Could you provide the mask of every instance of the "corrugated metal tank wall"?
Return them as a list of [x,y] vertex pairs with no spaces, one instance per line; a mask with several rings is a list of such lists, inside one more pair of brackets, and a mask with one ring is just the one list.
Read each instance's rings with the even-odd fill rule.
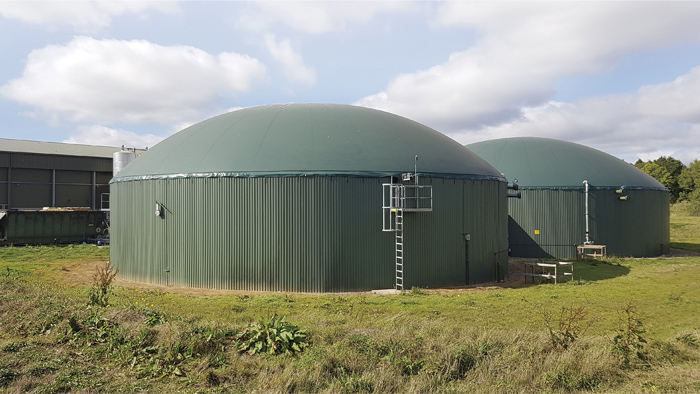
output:
[[[404,213],[406,268],[405,278],[406,288],[413,286],[426,287],[439,287],[488,282],[504,278],[507,271],[507,229],[506,182],[476,180],[432,179],[421,178],[425,184],[433,185],[434,207],[432,212]],[[470,240],[464,238],[468,233]]]
[[[585,193],[583,189],[521,189],[522,199],[509,199],[509,243],[512,255],[519,257],[553,258],[571,259],[576,258],[576,246],[585,243]],[[640,257],[656,256],[669,250],[669,200],[667,191],[655,190],[629,190],[629,201],[620,201],[616,190],[591,188],[589,192],[589,224],[590,238],[597,244],[607,245],[608,255]]]
[[658,256],[670,251],[669,206],[669,192],[658,190],[638,190],[632,189],[627,192],[629,199],[621,202],[614,190],[596,190],[596,208],[595,212],[597,232],[596,243],[608,245],[607,250],[608,254],[617,256],[646,257]]
[[[166,285],[227,289],[314,292],[355,291],[394,287],[394,233],[382,232],[382,185],[388,178],[320,177],[197,178],[117,182],[112,184],[111,247],[112,259],[124,279]],[[431,287],[466,284],[467,277],[464,234],[469,232],[469,279],[471,283],[496,280],[499,261],[507,271],[506,234],[505,183],[491,180],[422,179],[420,184],[433,184],[434,212],[405,213],[406,259],[406,289],[412,286]],[[155,216],[156,201],[164,205],[163,217]]]
[[[576,245],[585,242],[585,194],[583,190],[571,189],[520,189],[521,199],[509,199],[509,242],[512,256],[541,258],[552,257],[571,259],[576,257]],[[595,198],[591,198],[591,205]],[[593,224],[593,216],[590,223]]]

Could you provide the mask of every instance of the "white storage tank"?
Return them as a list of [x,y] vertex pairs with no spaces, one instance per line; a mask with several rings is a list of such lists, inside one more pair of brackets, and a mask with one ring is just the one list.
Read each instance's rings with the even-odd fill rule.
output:
[[117,152],[113,153],[113,176],[115,176],[122,170],[130,163],[135,159],[136,155],[135,151],[129,150],[125,150],[122,146],[122,150]]

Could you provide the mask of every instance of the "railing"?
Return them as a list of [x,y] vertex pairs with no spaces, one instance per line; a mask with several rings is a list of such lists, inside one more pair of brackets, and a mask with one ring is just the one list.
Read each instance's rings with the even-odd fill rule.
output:
[[428,185],[402,184],[387,183],[383,185],[383,200],[382,204],[383,214],[383,231],[396,231],[392,218],[392,214],[398,211],[407,212],[431,212],[433,209],[433,199],[432,186]]

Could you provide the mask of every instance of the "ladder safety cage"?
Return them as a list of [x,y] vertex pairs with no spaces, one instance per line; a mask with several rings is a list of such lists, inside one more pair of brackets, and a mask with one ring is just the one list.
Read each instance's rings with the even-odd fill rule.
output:
[[[383,200],[382,204],[383,216],[383,226],[382,231],[391,232],[395,232],[395,289],[400,290],[404,290],[404,274],[405,270],[404,253],[404,212],[431,212],[433,208],[433,201],[432,186],[428,185],[427,186],[415,184],[399,184],[389,183],[383,185]],[[408,178],[404,174],[404,179]]]
[[382,231],[397,231],[395,216],[398,211],[407,212],[431,212],[433,209],[433,193],[431,185],[404,184],[386,183],[381,185],[383,186],[383,226]]

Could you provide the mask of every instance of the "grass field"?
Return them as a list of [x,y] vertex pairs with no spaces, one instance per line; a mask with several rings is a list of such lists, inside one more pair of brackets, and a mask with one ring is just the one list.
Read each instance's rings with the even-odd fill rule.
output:
[[671,216],[670,230],[671,234],[671,246],[674,248],[680,248],[700,252],[700,221],[699,216],[695,215],[695,216],[688,215],[684,210],[676,209],[671,209]]
[[[0,248],[0,389],[9,392],[188,392],[195,393],[284,392],[446,392],[513,393],[607,392],[616,393],[700,393],[700,257],[584,261],[575,263],[576,281],[564,284],[492,286],[453,290],[414,289],[398,295],[346,294],[325,295],[242,293],[200,296],[171,292],[166,289],[145,290],[111,286],[104,306],[89,303],[97,288],[68,282],[65,267],[78,261],[92,266],[108,258],[108,249],[82,245],[58,247]],[[306,332],[306,348],[291,355],[247,354],[238,352],[246,337],[238,332],[254,322],[280,315]],[[671,218],[672,246],[700,252],[700,218],[673,213]],[[264,332],[252,325],[252,332]]]

